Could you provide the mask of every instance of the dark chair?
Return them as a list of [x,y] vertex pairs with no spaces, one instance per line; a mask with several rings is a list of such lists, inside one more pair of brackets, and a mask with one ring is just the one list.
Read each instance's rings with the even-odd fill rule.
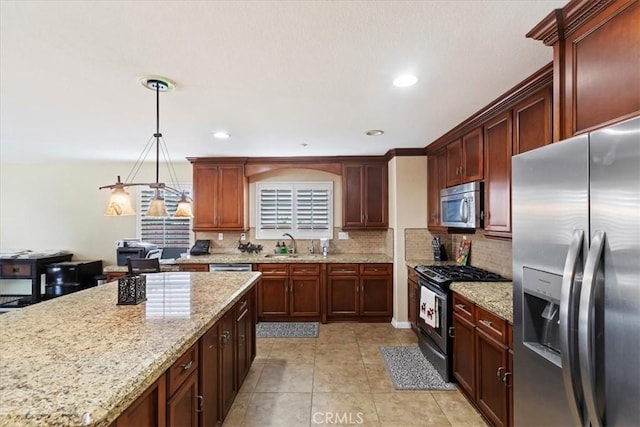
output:
[[129,258],[127,262],[128,268],[128,273],[132,274],[151,273],[160,272],[160,266],[158,258],[147,259],[145,258]]

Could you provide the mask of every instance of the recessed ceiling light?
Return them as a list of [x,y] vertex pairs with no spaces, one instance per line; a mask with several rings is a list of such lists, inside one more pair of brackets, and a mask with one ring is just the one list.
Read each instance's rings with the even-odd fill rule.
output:
[[371,136],[378,136],[384,134],[384,131],[382,130],[377,130],[373,129],[375,130],[369,130],[365,132],[366,135]]
[[407,87],[412,86],[417,83],[418,79],[416,76],[407,74],[408,75],[404,75],[398,76],[395,80],[394,78],[393,84],[397,87]]
[[218,131],[213,134],[214,137],[220,139],[226,139],[230,138],[230,134],[226,132],[222,131]]

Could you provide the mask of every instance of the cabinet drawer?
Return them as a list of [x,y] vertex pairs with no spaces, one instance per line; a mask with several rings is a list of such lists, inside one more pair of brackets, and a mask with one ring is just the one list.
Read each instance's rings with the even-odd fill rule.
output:
[[12,262],[7,262],[2,264],[2,275],[4,278],[21,277],[31,277],[31,265],[27,264]]
[[192,373],[196,371],[198,367],[198,341],[193,346],[182,355],[168,370],[168,396],[172,395]]
[[501,343],[507,346],[507,321],[487,311],[480,307],[476,307],[476,326]]
[[360,274],[365,275],[392,275],[392,264],[370,264],[360,264]]
[[328,264],[327,271],[329,275],[357,275],[359,272],[359,264]]
[[454,312],[458,313],[461,317],[473,324],[475,321],[475,304],[462,297],[458,294],[454,292],[453,295],[453,308]]
[[288,264],[279,264],[273,263],[275,264],[258,264],[258,271],[262,272],[266,276],[288,276]]
[[237,312],[239,314],[240,314],[248,309],[249,296],[248,292],[238,300],[236,304]]
[[209,270],[209,264],[182,264],[179,266],[179,270],[183,272],[208,272]]
[[307,275],[318,276],[320,273],[320,264],[290,264],[290,271],[291,275]]

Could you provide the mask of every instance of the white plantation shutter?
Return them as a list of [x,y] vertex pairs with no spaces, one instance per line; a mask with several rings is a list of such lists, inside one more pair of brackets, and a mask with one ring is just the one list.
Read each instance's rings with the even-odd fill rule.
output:
[[[155,194],[155,189],[145,189],[140,190],[138,217],[138,236],[144,242],[156,244],[159,248],[170,247],[183,247],[187,248],[191,246],[191,218],[177,218],[170,216],[175,213],[180,196],[168,192],[164,192],[165,203],[170,217],[166,218],[162,218],[146,217],[145,215]],[[184,191],[189,197],[191,191]]]
[[266,239],[272,238],[277,239],[281,238],[283,233],[290,233],[296,238],[331,238],[332,232],[332,182],[302,182],[298,183],[264,182],[256,185],[258,211],[256,237]]

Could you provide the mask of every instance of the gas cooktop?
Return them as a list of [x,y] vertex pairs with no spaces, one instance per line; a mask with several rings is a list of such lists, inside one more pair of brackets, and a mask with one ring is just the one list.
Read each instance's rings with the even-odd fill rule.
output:
[[509,280],[495,273],[475,267],[471,266],[445,265],[433,265],[431,266],[419,265],[414,268],[417,274],[424,279],[436,284],[447,284],[456,281],[467,281],[472,282],[476,281],[483,282],[492,282],[509,281]]

